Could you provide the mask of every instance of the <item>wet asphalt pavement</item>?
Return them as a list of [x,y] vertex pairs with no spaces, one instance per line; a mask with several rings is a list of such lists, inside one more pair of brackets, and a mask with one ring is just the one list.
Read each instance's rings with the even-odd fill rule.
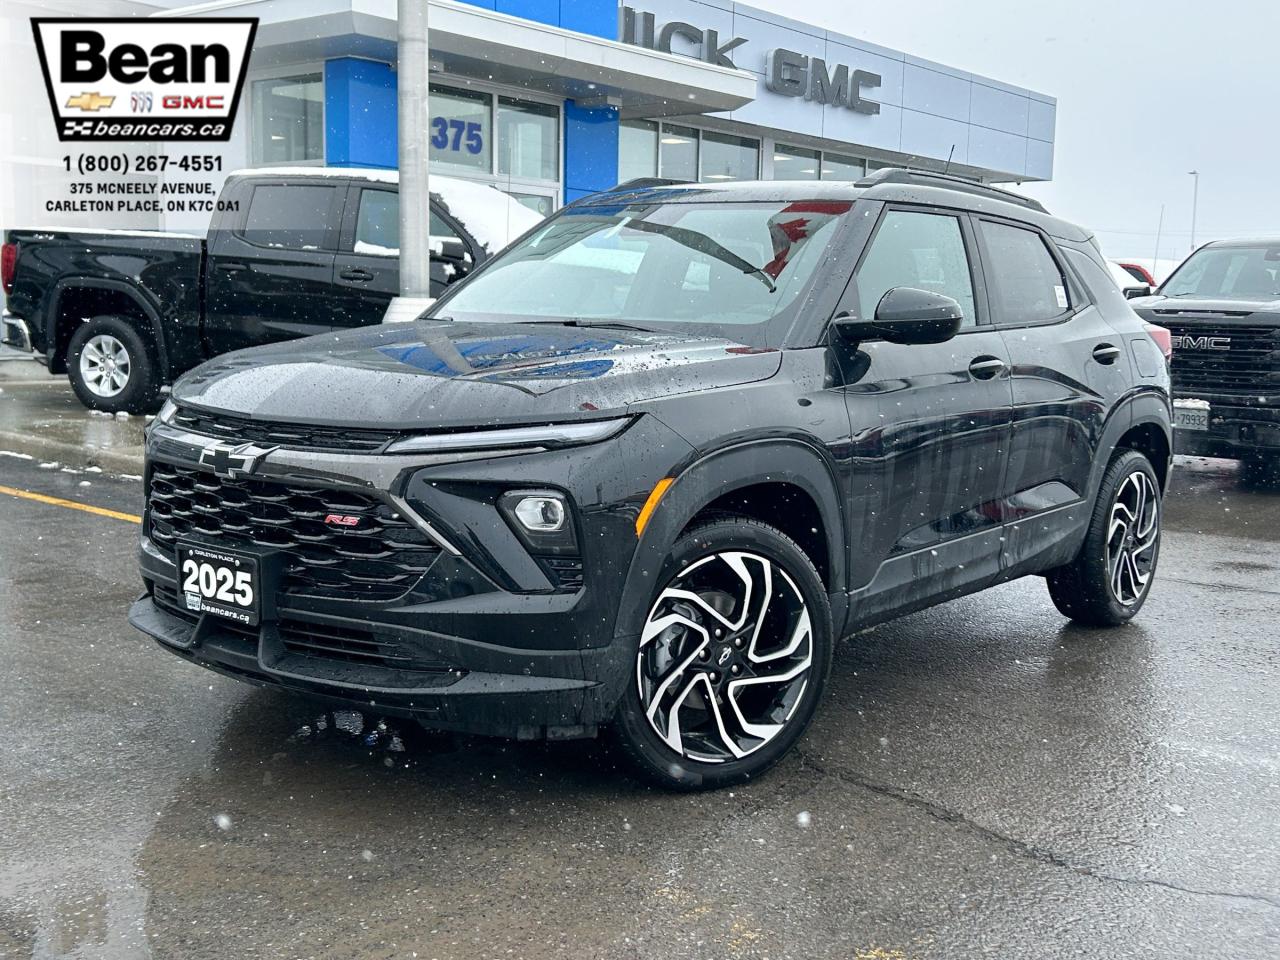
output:
[[[1109,632],[1070,628],[1053,609],[1040,579],[1024,580],[879,627],[840,645],[826,703],[800,748],[759,783],[710,795],[670,796],[636,784],[597,743],[539,745],[410,736],[367,746],[354,713],[328,717],[309,701],[228,681],[169,656],[127,626],[124,609],[140,590],[132,552],[139,527],[127,520],[0,494],[0,957],[653,958],[935,958],[1004,957],[1274,958],[1280,950],[1280,490],[1240,489],[1232,463],[1180,460],[1155,592],[1134,625]],[[141,484],[0,454],[0,484],[133,515],[140,510]]]

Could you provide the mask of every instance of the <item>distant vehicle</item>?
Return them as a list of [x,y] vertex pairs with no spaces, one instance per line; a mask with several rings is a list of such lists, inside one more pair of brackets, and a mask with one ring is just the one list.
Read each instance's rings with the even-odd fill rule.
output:
[[589,737],[608,726],[642,774],[677,790],[716,787],[757,777],[795,745],[816,712],[837,640],[881,621],[1027,575],[1045,576],[1051,600],[1066,617],[1096,627],[1125,624],[1143,607],[1156,574],[1171,437],[1167,363],[1149,331],[1119,294],[1089,233],[1048,215],[1038,203],[956,178],[884,168],[858,182],[766,182],[620,188],[570,205],[454,287],[419,322],[312,338],[215,359],[182,378],[149,432],[140,561],[145,590],[129,620],[172,653],[226,675],[416,719],[426,726],[520,738]]
[[1118,261],[1108,260],[1107,265],[1108,271],[1120,290],[1129,298],[1151,294],[1152,286],[1146,281],[1139,278]]
[[[161,387],[204,360],[228,351],[338,329],[379,323],[398,289],[399,201],[396,171],[301,167],[234,173],[223,187],[207,238],[147,231],[9,230],[0,257],[9,312],[4,318],[4,343],[37,351],[52,373],[67,373],[80,401],[92,409],[140,413],[157,406]],[[494,187],[435,175],[431,178],[431,293],[436,296],[543,218]]]
[[1280,473],[1280,237],[1216,242],[1199,247],[1164,283],[1155,295],[1131,301],[1135,310],[1147,320],[1168,328],[1172,336],[1172,381],[1175,404],[1176,447],[1179,452],[1240,459],[1249,475],[1274,478]]
[[1126,261],[1112,261],[1115,262],[1135,279],[1153,288],[1158,284],[1149,270],[1144,265]]

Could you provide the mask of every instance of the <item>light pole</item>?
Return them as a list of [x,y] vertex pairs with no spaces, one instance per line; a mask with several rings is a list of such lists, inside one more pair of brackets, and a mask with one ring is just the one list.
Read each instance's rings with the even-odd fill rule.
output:
[[1191,226],[1191,249],[1193,252],[1196,248],[1196,229],[1198,205],[1198,190],[1199,174],[1198,170],[1192,170],[1187,173],[1193,177],[1193,200]]
[[399,199],[400,245],[399,296],[391,301],[383,322],[410,321],[430,305],[429,104],[428,0],[397,0],[398,59],[397,64]]

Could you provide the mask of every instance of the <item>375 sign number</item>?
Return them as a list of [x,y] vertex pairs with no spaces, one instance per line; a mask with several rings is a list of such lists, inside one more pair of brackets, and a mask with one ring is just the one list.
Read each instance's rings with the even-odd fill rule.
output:
[[432,129],[431,146],[438,150],[447,150],[458,152],[464,149],[472,155],[478,155],[484,150],[482,125],[478,122],[470,122],[438,116],[431,120]]

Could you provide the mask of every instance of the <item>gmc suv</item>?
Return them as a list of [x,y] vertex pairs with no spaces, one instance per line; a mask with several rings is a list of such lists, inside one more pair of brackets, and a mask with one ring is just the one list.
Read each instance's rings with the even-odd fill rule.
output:
[[1265,480],[1280,479],[1280,238],[1214,242],[1197,249],[1152,296],[1132,301],[1138,314],[1170,330],[1172,337],[1172,383],[1175,400],[1176,452],[1242,460],[1245,476]]
[[323,697],[438,728],[522,738],[591,736],[606,725],[641,772],[671,788],[715,787],[760,774],[798,740],[818,707],[836,640],[864,626],[1030,574],[1045,576],[1051,599],[1068,618],[1099,627],[1126,623],[1145,603],[1156,567],[1172,437],[1167,359],[1116,287],[1090,235],[1019,197],[951,178],[883,170],[859,182],[630,185],[571,204],[451,290],[417,323],[358,330],[226,355],[184,376],[148,434],[146,515],[140,555],[145,591],[129,619],[175,654],[232,677]]

